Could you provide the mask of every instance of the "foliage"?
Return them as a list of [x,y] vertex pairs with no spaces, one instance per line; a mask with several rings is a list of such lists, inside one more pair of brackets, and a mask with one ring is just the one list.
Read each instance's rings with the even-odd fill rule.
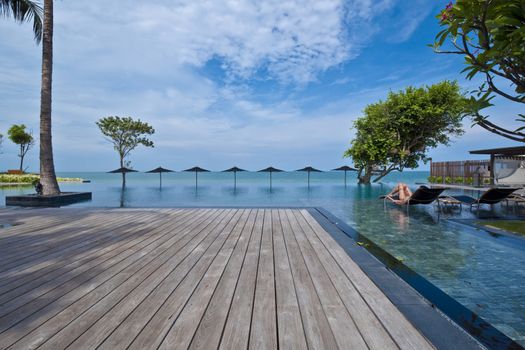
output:
[[445,176],[445,183],[448,184],[452,184],[452,182],[453,182],[451,177],[447,176],[446,178]]
[[436,177],[434,176],[429,176],[427,179],[429,183],[436,183]]
[[43,9],[39,2],[27,0],[0,0],[0,16],[9,17],[13,17],[18,22],[26,22],[33,21],[33,29],[35,40],[38,44],[41,41],[43,29],[42,17],[43,15]]
[[364,111],[364,116],[359,118],[354,122],[355,136],[351,143],[351,147],[346,151],[344,155],[352,158],[357,169],[360,183],[369,183],[373,174],[378,174],[374,181],[378,181],[392,171],[402,171],[406,168],[416,168],[419,162],[427,162],[429,159],[427,155],[428,150],[439,145],[448,145],[452,137],[463,134],[461,121],[465,110],[466,99],[460,92],[459,85],[455,82],[444,81],[435,85],[417,88],[409,87],[402,91],[396,92],[390,92],[386,100],[368,105]]
[[443,183],[443,177],[441,176],[437,176],[436,179],[436,183]]
[[464,178],[460,176],[456,176],[458,177],[455,177],[454,182],[457,183],[464,183]]
[[[451,3],[438,15],[441,25],[444,29],[437,34],[433,46],[436,53],[457,54],[464,56],[466,67],[462,72],[466,73],[467,79],[471,79],[479,75],[483,75],[484,82],[473,94],[470,100],[470,113],[474,122],[489,131],[513,140],[525,142],[525,126],[512,130],[506,129],[489,121],[487,116],[481,115],[481,110],[492,105],[491,100],[497,95],[517,103],[525,103],[525,0],[457,0],[455,4]],[[517,120],[525,123],[525,115],[520,114]],[[446,48],[447,42],[451,49]]]
[[[35,174],[11,175],[13,174],[0,174],[0,183],[23,183],[32,184],[40,178],[39,175]],[[80,178],[58,178],[58,181],[63,182],[81,182],[84,180]]]
[[468,185],[472,185],[474,182],[474,181],[473,177],[468,177],[465,179],[465,183]]
[[23,161],[25,156],[29,150],[33,147],[35,142],[31,132],[26,132],[26,126],[22,124],[18,125],[13,125],[9,128],[8,133],[8,138],[14,143],[20,146],[18,157],[20,157],[20,171],[23,171]]
[[497,229],[508,231],[522,235],[525,235],[525,226],[523,220],[496,220],[492,221],[480,221],[476,224],[480,224],[490,229],[496,228]]
[[[125,117],[112,116],[103,118],[96,122],[97,125],[107,140],[113,144],[114,148],[118,153],[122,161],[128,156],[130,152],[138,146],[141,145],[148,147],[154,147],[153,142],[147,138],[147,135],[152,135],[156,131],[148,124],[139,120],[134,120],[130,117]],[[120,166],[124,166],[123,161]]]
[[[154,134],[155,130],[148,123],[143,122],[139,119],[135,120],[130,117],[109,116],[109,117],[102,118],[98,121],[96,123],[107,140],[112,143],[120,158],[120,167],[129,166],[130,162],[125,160],[128,156],[130,152],[140,145],[147,147],[154,147],[153,142],[146,136]],[[125,185],[125,173],[122,173],[123,185]]]

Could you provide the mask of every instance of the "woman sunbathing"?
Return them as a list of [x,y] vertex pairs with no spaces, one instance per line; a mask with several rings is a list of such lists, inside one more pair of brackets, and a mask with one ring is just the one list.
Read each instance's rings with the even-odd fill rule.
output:
[[412,195],[412,193],[409,188],[407,184],[402,183],[398,183],[394,188],[388,195],[389,196],[393,198],[394,203],[401,205],[406,203],[410,198]]

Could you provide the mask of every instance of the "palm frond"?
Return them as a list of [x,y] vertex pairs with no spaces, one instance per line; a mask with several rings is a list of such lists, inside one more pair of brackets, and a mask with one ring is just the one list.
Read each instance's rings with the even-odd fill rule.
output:
[[12,17],[19,22],[28,22],[33,21],[33,30],[36,43],[40,43],[42,37],[43,25],[42,21],[43,15],[43,8],[38,1],[22,0],[0,0],[0,16],[8,17]]

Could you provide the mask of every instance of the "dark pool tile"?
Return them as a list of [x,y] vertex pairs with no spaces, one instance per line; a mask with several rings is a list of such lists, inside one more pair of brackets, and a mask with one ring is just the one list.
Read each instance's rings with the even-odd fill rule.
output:
[[465,332],[445,318],[441,313],[429,305],[424,305],[400,304],[398,307],[412,323],[417,324],[422,333],[427,336],[430,334],[439,334],[442,336],[432,338],[434,345],[439,349],[480,349],[479,343],[472,338],[465,335]]

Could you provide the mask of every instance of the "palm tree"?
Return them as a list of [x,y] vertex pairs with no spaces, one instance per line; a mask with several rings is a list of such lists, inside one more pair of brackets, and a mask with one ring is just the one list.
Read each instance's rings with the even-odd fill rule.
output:
[[33,29],[36,43],[40,43],[42,36],[43,25],[42,27],[43,8],[36,2],[27,0],[0,0],[0,15],[7,17],[12,17],[19,22],[27,22],[33,20]]
[[53,158],[51,125],[52,95],[53,32],[53,0],[44,0],[44,4],[43,9],[38,2],[27,0],[0,0],[0,13],[7,17],[12,15],[15,20],[21,22],[33,20],[33,29],[36,42],[42,41],[42,70],[41,93],[40,120],[40,181],[43,186],[43,195],[59,194],[60,191],[56,177]]

